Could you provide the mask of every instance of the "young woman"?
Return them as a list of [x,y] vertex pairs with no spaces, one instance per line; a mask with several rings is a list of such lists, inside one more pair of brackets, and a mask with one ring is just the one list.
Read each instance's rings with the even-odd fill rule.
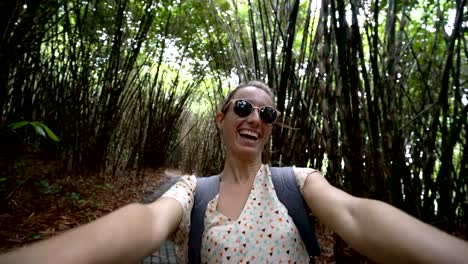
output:
[[[253,81],[240,86],[230,93],[216,119],[225,146],[226,158],[221,176],[218,195],[209,203],[205,215],[205,231],[202,241],[201,262],[258,263],[288,261],[302,263],[308,261],[308,255],[286,210],[279,202],[273,189],[268,165],[262,164],[262,151],[272,132],[272,126],[278,113],[274,108],[272,92],[264,83]],[[190,217],[197,181],[192,175],[184,177],[159,199],[149,205],[131,204],[93,222],[58,236],[0,256],[0,263],[134,263],[155,251],[170,234],[175,234],[175,240],[179,247],[179,259],[182,264],[187,261],[187,239],[190,222]],[[305,200],[312,211],[320,220],[336,232],[354,248],[376,261],[390,263],[410,262],[427,263],[462,263],[468,261],[468,243],[432,227],[383,202],[354,197],[330,185],[320,173],[312,169],[295,168],[296,179]],[[273,239],[260,232],[271,227]]]

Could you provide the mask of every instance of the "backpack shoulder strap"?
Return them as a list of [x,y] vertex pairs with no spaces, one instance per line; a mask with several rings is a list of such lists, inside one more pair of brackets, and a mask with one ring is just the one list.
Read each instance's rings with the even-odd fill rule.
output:
[[202,240],[202,236],[204,231],[204,218],[208,202],[215,197],[219,190],[219,184],[220,180],[219,175],[215,175],[209,177],[197,178],[197,182],[195,194],[194,199],[194,204],[191,213],[191,220],[188,243],[188,259],[189,263],[200,263],[200,256]]
[[320,248],[310,221],[308,213],[310,211],[303,198],[296,180],[296,176],[292,167],[270,167],[273,185],[274,185],[276,194],[281,203],[287,208],[288,212],[295,224],[305,245],[310,257],[318,256],[320,253]]

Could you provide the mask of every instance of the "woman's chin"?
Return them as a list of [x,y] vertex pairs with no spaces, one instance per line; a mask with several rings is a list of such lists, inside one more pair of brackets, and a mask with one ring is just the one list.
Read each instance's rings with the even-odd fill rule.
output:
[[260,147],[256,146],[240,145],[235,152],[235,154],[239,159],[248,160],[252,160],[261,159],[261,156],[262,150]]
[[241,138],[237,138],[237,140],[233,141],[232,144],[229,144],[227,151],[230,152],[233,157],[237,159],[244,160],[254,160],[261,159],[262,152],[263,148],[263,143],[259,140],[252,140]]

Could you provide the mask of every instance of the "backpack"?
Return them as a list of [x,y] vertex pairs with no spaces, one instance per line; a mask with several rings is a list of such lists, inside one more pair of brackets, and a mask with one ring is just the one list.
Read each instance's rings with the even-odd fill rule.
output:
[[[272,181],[279,201],[287,208],[288,212],[297,228],[303,241],[309,255],[311,264],[314,262],[314,257],[319,255],[320,251],[319,245],[312,227],[308,214],[308,208],[305,204],[296,181],[295,174],[292,167],[270,167]],[[212,200],[218,192],[220,179],[219,175],[216,175],[197,179],[197,186],[194,199],[194,204],[191,213],[191,225],[189,234],[188,249],[188,259],[189,263],[201,263],[200,257],[201,251],[202,237],[204,230],[204,217],[208,202]]]

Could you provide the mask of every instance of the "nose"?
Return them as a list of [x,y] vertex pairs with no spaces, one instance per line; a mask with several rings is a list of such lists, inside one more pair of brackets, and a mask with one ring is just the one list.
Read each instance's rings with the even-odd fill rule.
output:
[[261,120],[260,115],[260,109],[258,107],[254,107],[254,108],[251,113],[247,116],[247,121],[250,123],[255,123],[260,124]]

